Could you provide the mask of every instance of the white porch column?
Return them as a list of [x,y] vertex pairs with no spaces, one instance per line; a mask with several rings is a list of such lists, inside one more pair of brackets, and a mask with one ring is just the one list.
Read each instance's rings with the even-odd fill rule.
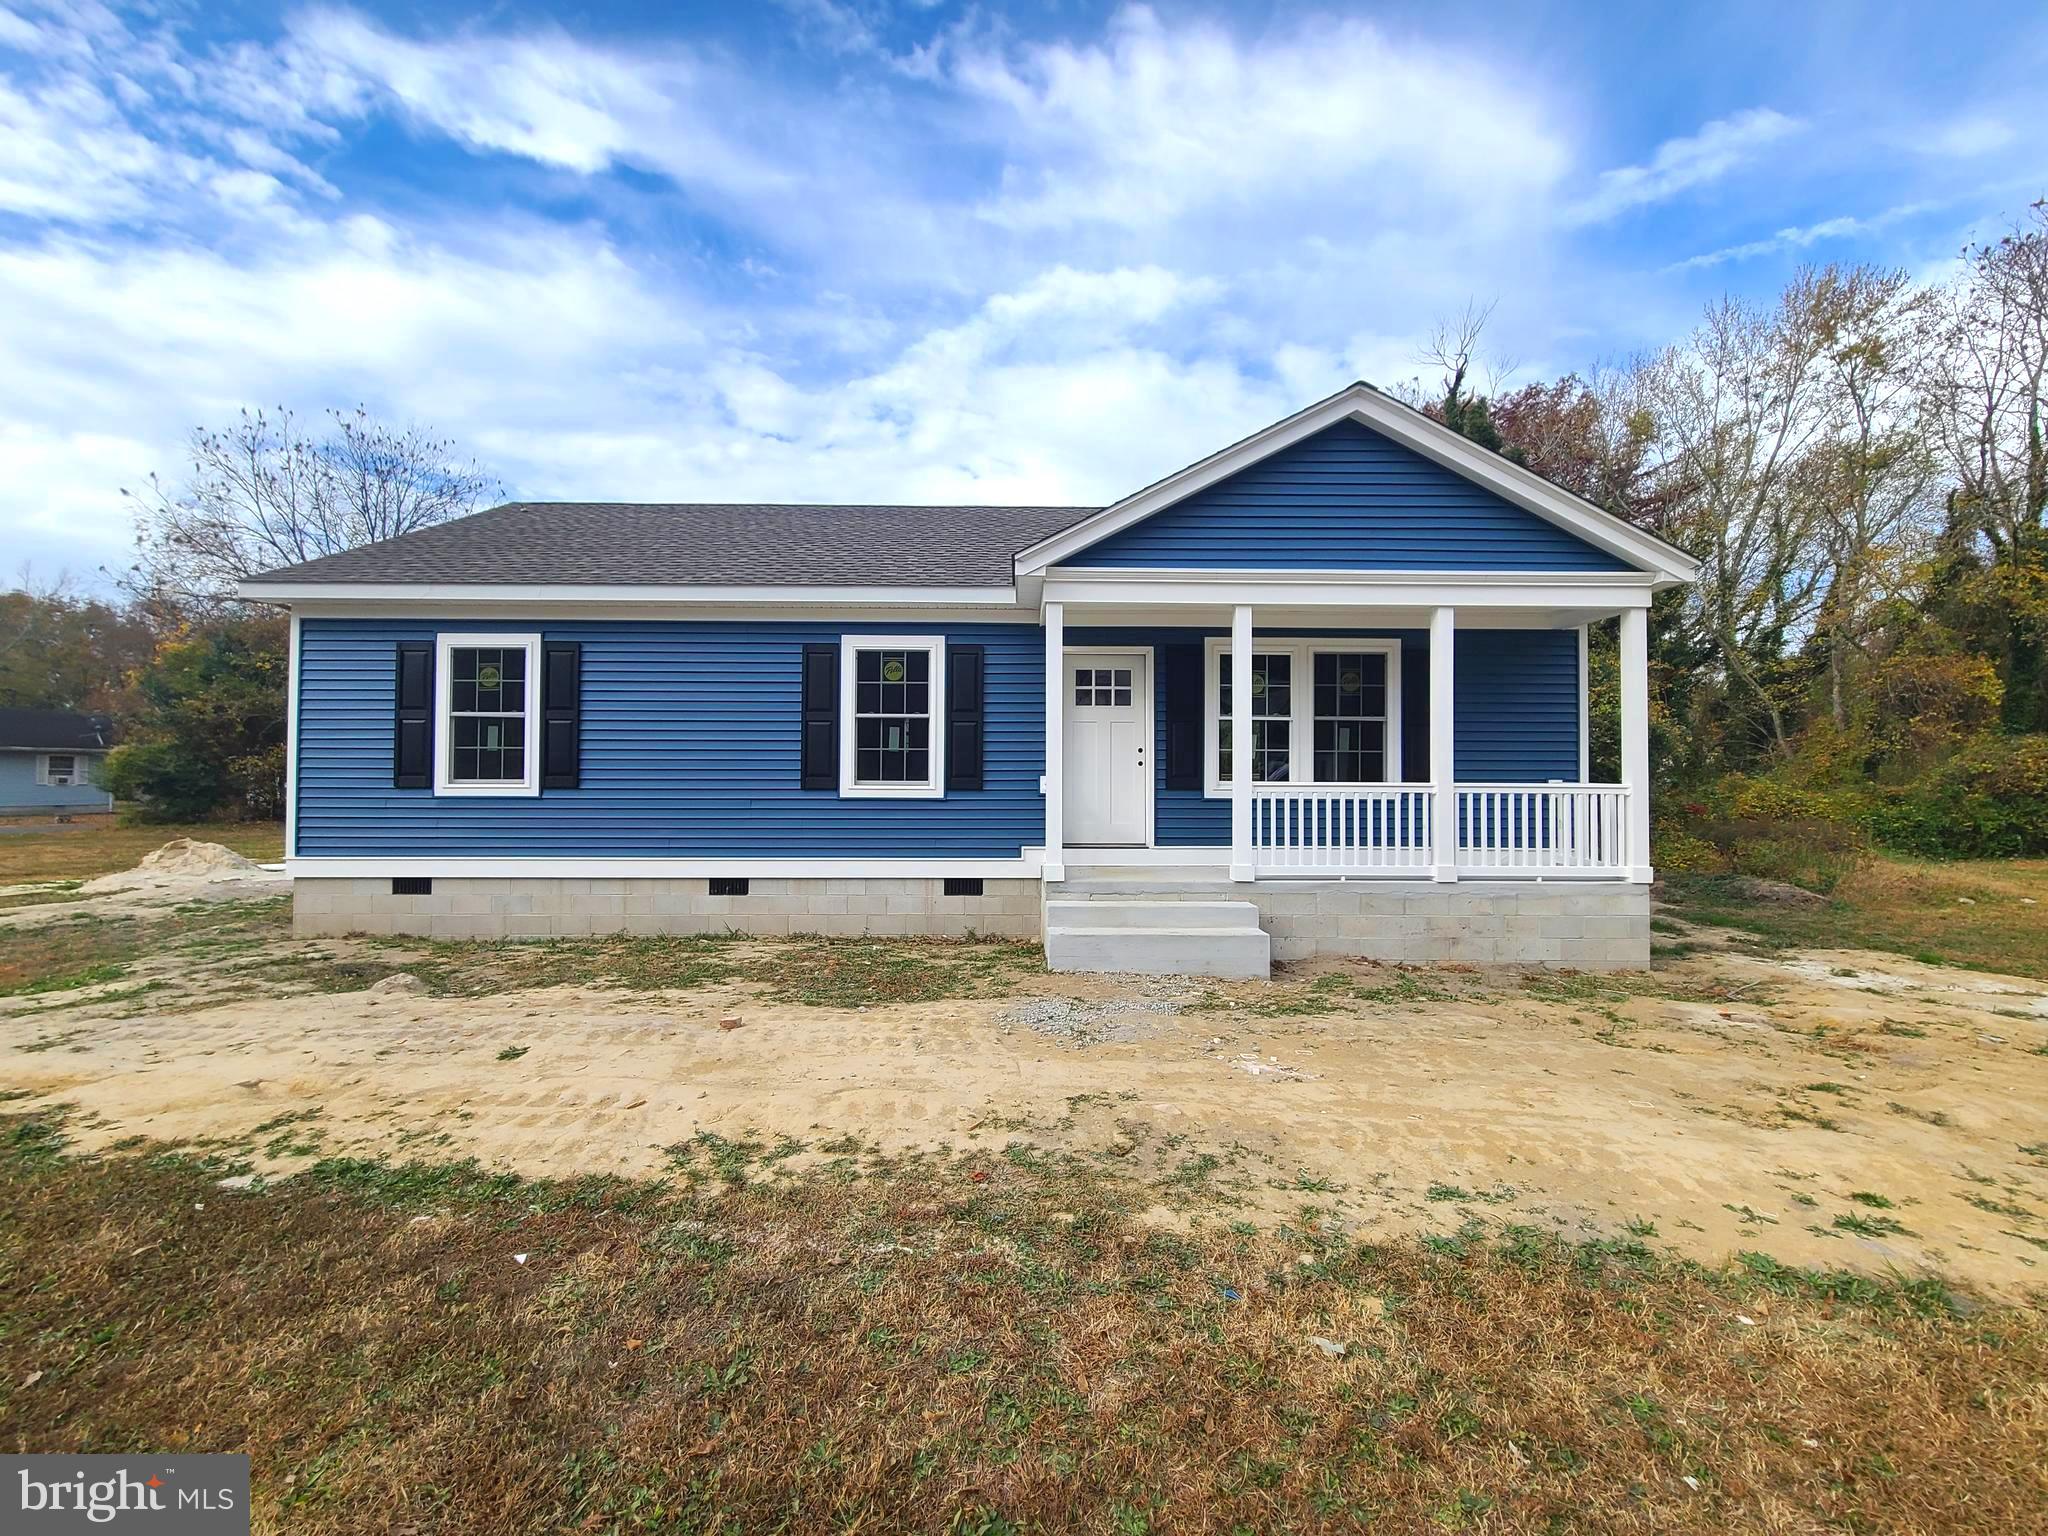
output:
[[1433,826],[1434,835],[1433,874],[1436,881],[1448,882],[1457,880],[1457,797],[1454,767],[1454,722],[1455,609],[1445,606],[1432,609],[1429,632],[1430,726],[1430,773],[1434,787]]
[[1623,609],[1619,619],[1619,657],[1621,781],[1628,789],[1626,851],[1629,880],[1642,884],[1652,880],[1651,856],[1648,646],[1648,613],[1643,607]]
[[1232,712],[1231,719],[1231,880],[1251,881],[1255,874],[1252,858],[1252,682],[1253,610],[1248,604],[1234,607],[1230,656]]
[[1064,604],[1050,601],[1043,606],[1043,625],[1045,640],[1045,759],[1044,790],[1045,820],[1042,880],[1057,881],[1065,879],[1063,842],[1064,822],[1064,761],[1063,738],[1064,710]]

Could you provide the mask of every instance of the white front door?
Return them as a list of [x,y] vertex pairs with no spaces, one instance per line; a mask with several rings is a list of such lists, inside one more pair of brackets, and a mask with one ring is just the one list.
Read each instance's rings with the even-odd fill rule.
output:
[[1064,700],[1066,844],[1146,846],[1150,833],[1150,762],[1152,727],[1148,651],[1069,650],[1066,654]]

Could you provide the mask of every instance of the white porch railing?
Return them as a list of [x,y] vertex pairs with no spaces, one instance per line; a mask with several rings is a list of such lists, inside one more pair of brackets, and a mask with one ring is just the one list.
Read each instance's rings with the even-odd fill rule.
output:
[[[1255,875],[1331,878],[1429,874],[1433,868],[1435,789],[1430,785],[1300,786],[1255,785],[1251,799],[1251,860]],[[1483,878],[1622,877],[1628,872],[1628,791],[1624,786],[1581,784],[1475,784],[1456,787],[1457,872]]]
[[1296,874],[1326,876],[1427,873],[1432,863],[1434,790],[1429,786],[1309,786],[1259,785],[1252,794],[1252,863],[1256,874]]
[[1627,872],[1627,788],[1617,785],[1569,784],[1479,784],[1458,786],[1458,870],[1484,876],[1555,875],[1619,876]]

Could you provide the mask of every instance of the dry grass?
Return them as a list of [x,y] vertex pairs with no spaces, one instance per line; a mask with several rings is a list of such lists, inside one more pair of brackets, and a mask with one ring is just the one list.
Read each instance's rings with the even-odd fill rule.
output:
[[1872,856],[1842,880],[1827,904],[1804,908],[1755,902],[1714,876],[1671,876],[1664,882],[1665,901],[1680,917],[1740,929],[1778,944],[1809,948],[1863,948],[1903,954],[1925,961],[2048,979],[2048,860],[1964,861],[1941,863]]
[[134,867],[144,856],[180,836],[218,843],[259,862],[275,862],[283,857],[282,826],[276,823],[116,824],[106,817],[62,825],[52,822],[31,824],[31,829],[0,834],[0,884],[89,879]]
[[1005,1157],[884,1164],[856,1150],[804,1177],[766,1177],[780,1152],[719,1142],[679,1148],[672,1182],[548,1185],[458,1169],[331,1163],[267,1191],[217,1189],[224,1167],[165,1157],[69,1162],[46,1123],[14,1120],[0,1174],[0,1440],[9,1450],[247,1450],[254,1458],[257,1531],[1095,1531],[2037,1529],[2048,1493],[2048,1339],[2038,1312],[1952,1313],[1941,1291],[1753,1267],[1715,1276],[1656,1260],[1632,1241],[1568,1248],[1524,1231],[1373,1248],[1303,1220],[1291,1231],[1170,1236],[1134,1222],[1132,1188],[1014,1146]]

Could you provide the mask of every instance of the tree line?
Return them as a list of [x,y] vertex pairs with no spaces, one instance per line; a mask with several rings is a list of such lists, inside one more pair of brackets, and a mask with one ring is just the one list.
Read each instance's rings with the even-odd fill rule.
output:
[[[1802,268],[1770,302],[1725,298],[1709,306],[1688,336],[1616,368],[1484,395],[1473,388],[1483,315],[1438,334],[1442,384],[1416,401],[1447,424],[1700,559],[1698,582],[1658,598],[1651,620],[1656,783],[1689,814],[1660,818],[1664,867],[1752,865],[1822,885],[1869,840],[1924,854],[1993,855],[2048,852],[2048,437],[2048,204],[2037,203],[2002,237],[1965,248],[1946,280],[1917,283],[1903,271],[1843,264]],[[1595,635],[1595,776],[1614,773],[1616,717],[1611,636]]]
[[[1661,817],[1659,859],[1667,868],[1749,866],[1820,885],[1869,841],[1934,855],[2048,852],[2048,422],[2048,204],[2036,204],[2002,237],[1967,247],[1940,281],[1873,266],[1804,267],[1768,302],[1728,297],[1708,306],[1689,335],[1620,365],[1510,389],[1481,387],[1484,313],[1441,329],[1429,354],[1441,373],[1409,397],[1453,428],[1701,560],[1699,581],[1658,599],[1652,615],[1653,735],[1658,791],[1687,814]],[[427,431],[384,427],[358,409],[307,432],[287,413],[247,413],[229,430],[194,434],[190,472],[174,490],[153,481],[130,496],[137,528],[136,558],[112,601],[30,586],[0,597],[0,703],[110,709],[127,741],[109,763],[110,788],[156,815],[275,814],[283,762],[284,624],[232,599],[242,576],[413,530],[478,508],[497,490],[490,476]],[[1614,777],[1618,713],[1612,634],[1594,633],[1594,777]]]

